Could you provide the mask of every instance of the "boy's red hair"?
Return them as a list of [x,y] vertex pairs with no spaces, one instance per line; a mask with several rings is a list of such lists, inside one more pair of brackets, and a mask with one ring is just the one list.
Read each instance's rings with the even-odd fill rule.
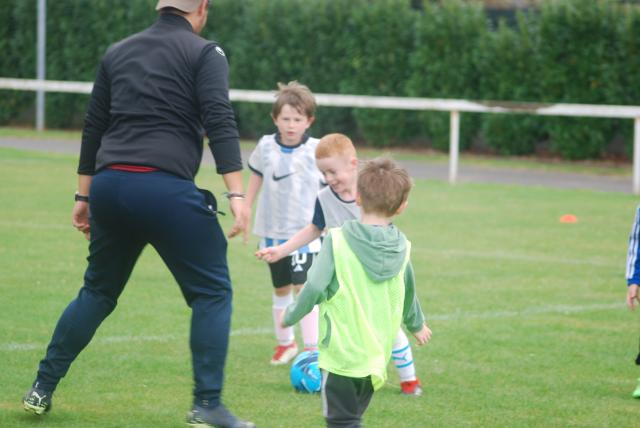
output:
[[343,156],[351,156],[356,157],[356,150],[351,140],[346,135],[338,133],[332,133],[321,138],[315,152],[316,159],[322,159],[338,155]]

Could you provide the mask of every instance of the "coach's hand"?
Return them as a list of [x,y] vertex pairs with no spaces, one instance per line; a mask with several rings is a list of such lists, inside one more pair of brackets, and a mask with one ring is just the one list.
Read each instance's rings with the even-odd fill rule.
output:
[[232,213],[234,217],[234,223],[230,231],[227,236],[228,238],[232,238],[242,233],[246,232],[248,225],[248,211],[246,201],[244,198],[229,198],[230,208]]
[[628,286],[628,292],[626,302],[627,300],[627,306],[628,306],[630,310],[634,310],[635,308],[636,301],[640,303],[640,297],[638,294],[639,287],[637,284],[633,284]]
[[72,224],[76,229],[84,234],[86,239],[89,240],[90,238],[89,208],[89,202],[77,201],[74,205],[72,212]]

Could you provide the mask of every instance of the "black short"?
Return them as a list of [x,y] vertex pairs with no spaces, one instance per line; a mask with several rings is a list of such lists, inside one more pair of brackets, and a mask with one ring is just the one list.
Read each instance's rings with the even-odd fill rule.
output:
[[293,256],[288,256],[274,263],[270,263],[269,266],[271,274],[272,282],[274,288],[281,288],[291,284],[298,285],[304,284],[306,280],[308,271],[311,266],[314,256],[318,253],[300,253]]

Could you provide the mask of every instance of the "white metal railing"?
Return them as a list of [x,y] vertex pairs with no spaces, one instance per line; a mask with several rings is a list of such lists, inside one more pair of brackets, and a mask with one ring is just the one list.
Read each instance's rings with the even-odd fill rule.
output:
[[[340,107],[446,111],[450,112],[450,134],[449,183],[455,183],[457,179],[459,156],[459,132],[461,112],[483,113],[515,113],[552,116],[565,116],[634,119],[633,170],[633,192],[640,195],[640,106],[528,103],[475,101],[447,99],[412,98],[373,96],[325,94],[314,94],[318,105]],[[73,93],[90,94],[94,83],[82,82],[53,81],[28,79],[0,78],[0,89]],[[230,94],[231,101],[244,102],[270,103],[274,101],[275,92],[270,91],[237,90],[231,89]]]

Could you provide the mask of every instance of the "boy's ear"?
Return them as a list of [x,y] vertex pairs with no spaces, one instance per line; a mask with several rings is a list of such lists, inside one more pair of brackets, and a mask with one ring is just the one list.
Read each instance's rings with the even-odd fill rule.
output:
[[349,164],[355,167],[357,167],[358,163],[358,159],[354,156],[352,156],[349,161]]
[[308,118],[309,123],[309,127],[311,127],[311,126],[315,121],[315,116],[312,116]]
[[361,207],[362,206],[360,194],[358,193],[356,193],[355,201],[357,206]]
[[408,205],[408,199],[407,199],[400,205],[394,214],[394,216],[400,215],[407,207]]

